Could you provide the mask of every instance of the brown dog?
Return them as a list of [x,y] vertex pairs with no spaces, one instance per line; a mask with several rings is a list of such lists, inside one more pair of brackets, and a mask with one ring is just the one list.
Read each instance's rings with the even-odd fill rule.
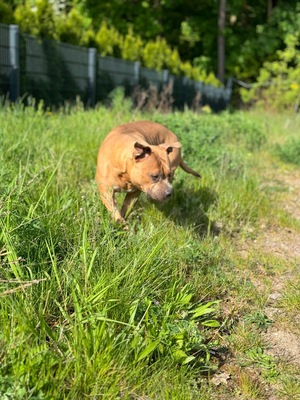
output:
[[[113,129],[107,136],[99,149],[97,166],[96,179],[102,201],[111,214],[115,221],[124,223],[127,212],[133,205],[141,192],[145,192],[152,200],[163,201],[173,193],[171,183],[176,169],[178,165],[187,172],[195,176],[200,177],[198,173],[189,168],[183,161],[180,152],[181,144],[175,134],[160,124],[148,121],[139,121],[121,125]],[[114,193],[121,191],[127,192],[121,211],[118,209]]]

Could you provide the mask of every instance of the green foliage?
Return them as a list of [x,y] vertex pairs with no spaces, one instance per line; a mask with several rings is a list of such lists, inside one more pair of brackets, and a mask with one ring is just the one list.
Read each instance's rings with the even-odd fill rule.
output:
[[99,53],[103,56],[108,55],[112,55],[117,56],[122,42],[121,36],[117,30],[113,27],[108,26],[107,22],[104,20],[101,24],[99,29],[96,35],[96,42]]
[[91,20],[83,16],[76,8],[72,8],[69,13],[61,15],[57,23],[57,33],[60,41],[76,45],[83,45],[87,46],[91,44],[95,39],[95,35],[91,25]]
[[14,23],[14,20],[13,11],[9,5],[4,1],[6,0],[0,0],[0,23],[6,24],[10,24]]
[[182,61],[181,63],[180,55],[176,47],[170,51],[167,59],[166,60],[166,66],[169,71],[173,74],[178,75],[181,73],[181,67]]
[[275,361],[273,357],[265,353],[261,347],[259,347],[247,351],[245,355],[247,360],[245,364],[245,365],[250,364],[257,364],[262,371],[263,376],[268,378],[270,379],[276,377],[278,374]]
[[133,28],[130,24],[128,31],[124,38],[122,42],[121,49],[121,55],[123,59],[126,59],[132,61],[137,61],[141,60],[142,56],[143,48],[143,42],[140,36],[138,35],[134,35]]
[[39,28],[39,23],[36,12],[32,11],[31,2],[27,1],[23,3],[25,4],[20,4],[15,10],[14,15],[16,23],[20,26],[21,31],[26,32],[24,33],[29,33],[35,36],[39,36],[40,31]]
[[[146,62],[145,66],[156,69],[167,68],[174,74],[186,74],[190,78],[214,85],[220,85],[215,76],[217,69],[217,33],[218,7],[216,1],[206,0],[195,4],[184,0],[156,2],[152,0],[139,2],[133,1],[112,0],[108,2],[99,2],[92,0],[77,0],[67,4],[67,12],[58,8],[59,3],[42,0],[9,0],[9,6],[1,0],[0,5],[0,17],[2,22],[9,23],[17,22],[23,31],[39,36],[67,41],[73,44],[98,47],[101,54],[106,55],[122,56],[126,59]],[[299,72],[291,72],[295,65],[289,64],[285,73],[288,77],[284,83],[272,78],[282,61],[280,52],[286,47],[285,42],[288,35],[296,35],[299,30],[299,0],[278,0],[268,16],[265,2],[259,1],[246,7],[243,0],[227,3],[226,14],[226,28],[224,32],[226,44],[226,76],[233,75],[237,78],[252,82],[256,80],[260,70],[265,70],[275,82],[270,93],[264,91],[265,80],[262,76],[257,87],[259,93],[263,90],[262,98],[265,102],[274,97],[282,99],[273,107],[288,108],[295,100],[295,96],[298,89],[293,83],[299,78]],[[248,96],[243,93],[246,102],[257,99],[255,94]],[[94,40],[98,33],[98,41]]]
[[148,68],[158,70],[162,70],[166,66],[166,62],[170,55],[171,50],[167,44],[166,40],[158,36],[155,41],[150,41],[145,44],[143,52],[143,64]]
[[[276,110],[291,110],[299,108],[300,100],[300,57],[299,53],[300,39],[300,3],[294,16],[294,18],[298,25],[293,27],[296,29],[292,32],[286,28],[286,32],[284,38],[284,46],[283,50],[278,50],[276,60],[272,61],[266,61],[261,68],[256,82],[250,90],[241,89],[241,95],[244,102],[249,103],[253,103],[259,106]],[[284,27],[286,21],[282,21]]]
[[25,2],[20,4],[17,6],[14,14],[16,23],[18,24],[23,32],[29,33],[36,36],[47,39],[56,39],[58,38],[56,30],[56,18],[52,4],[46,0],[36,0],[34,7],[30,0],[26,0]]
[[[223,113],[221,121],[217,116],[211,115],[203,115],[201,121],[201,127],[199,123],[197,116],[191,112],[186,112],[183,117],[181,114],[158,116],[158,120],[175,132],[180,131],[186,132],[182,137],[184,152],[196,162],[200,160],[201,163],[215,167],[218,169],[227,168],[226,173],[230,172],[240,174],[242,170],[252,162],[249,152],[261,149],[266,142],[266,137],[262,123],[254,121],[244,113],[235,114]],[[237,161],[236,168],[231,169],[229,159]],[[236,145],[241,146],[236,153],[234,149]],[[229,165],[224,164],[224,155],[229,163]],[[194,146],[195,141],[199,146]]]
[[[14,376],[1,376],[0,372],[0,393],[1,399],[6,400],[22,400],[27,398],[28,392],[25,382],[20,382],[16,381]],[[46,398],[41,390],[35,395],[30,396],[30,399],[35,400],[42,400],[46,399]]]
[[291,163],[293,164],[300,165],[300,140],[296,139],[290,139],[285,142],[285,143],[281,145],[277,145],[276,150],[276,154],[285,162]]
[[[146,42],[150,40],[155,41],[157,36],[162,34],[171,48],[177,48],[182,61],[190,61],[192,65],[200,57],[206,62],[200,66],[208,73],[217,71],[217,39],[218,3],[211,0],[207,0],[195,3],[182,0],[156,2],[151,0],[138,2],[134,1],[123,2],[119,0],[113,0],[108,3],[89,0],[80,1],[85,12],[99,24],[104,18],[124,35],[128,28],[128,24],[134,25],[134,31]],[[233,2],[227,2],[225,38],[226,42],[226,69],[227,75],[233,75],[240,79],[255,80],[264,61],[273,61],[277,59],[276,51],[283,48],[283,38],[287,32],[294,32],[297,24],[296,11],[299,1],[291,0],[278,0],[268,16],[266,2],[258,1],[246,6],[244,0],[237,0]]]
[[198,66],[193,66],[190,62],[186,61],[187,62],[181,62],[179,66],[179,67],[183,74],[184,75],[194,80],[203,82],[207,84],[210,84],[217,87],[221,86],[221,82],[217,79],[215,75],[212,73],[207,74],[206,71]]
[[200,41],[200,36],[194,26],[192,27],[190,23],[187,21],[183,21],[181,24],[181,31],[180,40],[181,42],[185,42],[189,44],[189,46],[193,47],[196,43]]
[[110,23],[106,19],[102,19],[98,31],[94,31],[92,19],[85,16],[79,5],[73,6],[69,12],[62,11],[56,12],[52,3],[45,0],[38,0],[33,3],[29,0],[24,1],[15,8],[14,15],[17,24],[19,24],[22,31],[39,37],[58,40],[68,43],[79,45],[96,47],[100,55],[104,56],[107,55],[123,58],[132,61],[139,61],[146,67],[157,70],[167,69],[172,73],[176,75],[185,75],[192,79],[199,80],[218,87],[220,83],[211,71],[208,75],[204,69],[197,66],[193,66],[188,62],[182,62],[177,48],[173,48],[167,43],[166,39],[158,36],[153,40],[143,40],[140,34],[135,33],[136,25],[129,24],[127,28],[127,33],[123,35]]
[[214,306],[218,302],[210,302],[206,304],[194,305],[192,302],[192,296],[187,287],[183,287],[180,292],[175,294],[172,289],[169,299],[163,304],[156,300],[151,300],[147,298],[137,300],[132,306],[130,320],[132,324],[134,321],[136,326],[131,345],[135,353],[135,359],[138,361],[145,359],[154,360],[161,356],[171,355],[173,361],[184,365],[190,363],[198,363],[203,368],[208,368],[210,357],[210,349],[217,345],[214,343],[209,343],[205,342],[205,334],[199,330],[199,325],[214,327],[219,327],[218,321],[209,319],[208,316],[215,312]]
[[265,330],[271,325],[272,321],[261,311],[256,311],[249,314],[245,315],[244,320],[245,321],[252,324],[255,324],[258,329]]

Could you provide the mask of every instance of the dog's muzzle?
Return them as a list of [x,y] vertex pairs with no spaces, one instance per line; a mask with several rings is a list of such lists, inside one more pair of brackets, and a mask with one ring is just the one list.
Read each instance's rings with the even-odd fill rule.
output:
[[155,187],[154,187],[146,192],[147,196],[153,200],[161,202],[165,200],[171,196],[173,192],[173,188],[170,186],[168,186],[163,189]]

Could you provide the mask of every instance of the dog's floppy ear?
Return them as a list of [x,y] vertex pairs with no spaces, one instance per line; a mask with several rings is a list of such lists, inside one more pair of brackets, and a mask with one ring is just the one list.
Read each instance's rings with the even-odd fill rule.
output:
[[168,154],[172,152],[174,148],[177,148],[178,149],[182,147],[181,143],[177,141],[177,142],[172,143],[170,144],[166,143],[160,144],[160,148],[161,147],[167,151],[167,155]]
[[151,153],[152,152],[150,147],[142,144],[138,142],[137,141],[134,145],[134,147],[133,158],[136,160],[140,160],[145,158],[149,156]]

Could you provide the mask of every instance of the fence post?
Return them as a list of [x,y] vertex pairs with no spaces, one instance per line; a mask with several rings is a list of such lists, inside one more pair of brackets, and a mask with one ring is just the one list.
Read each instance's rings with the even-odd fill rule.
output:
[[90,107],[94,107],[95,105],[96,89],[96,56],[97,52],[95,48],[89,48],[88,59],[88,100],[87,102]]
[[169,79],[169,73],[168,69],[164,69],[162,72],[162,78],[163,84],[167,84]]
[[185,109],[187,105],[188,93],[188,79],[185,75],[184,77],[182,77],[183,96],[183,110]]
[[133,85],[137,85],[139,81],[140,69],[140,65],[141,65],[139,61],[135,61],[134,64],[134,70]]
[[229,77],[226,84],[225,89],[226,105],[227,106],[230,100],[232,91],[233,82],[233,78],[234,77],[230,76]]
[[15,101],[19,98],[20,94],[19,61],[19,27],[16,25],[9,25],[9,60],[11,69],[9,75],[9,98],[11,101]]

